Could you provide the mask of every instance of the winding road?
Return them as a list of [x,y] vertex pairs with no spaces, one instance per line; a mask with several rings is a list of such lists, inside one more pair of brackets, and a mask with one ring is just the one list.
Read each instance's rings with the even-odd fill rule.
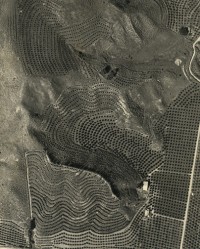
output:
[[191,66],[192,68],[192,63],[196,55],[196,52],[195,47],[198,42],[200,42],[200,37],[198,37],[198,39],[194,42],[193,47],[194,51],[192,57],[190,61],[189,67],[189,71],[193,78],[195,78],[199,83],[200,81],[200,79],[197,77],[195,75],[192,71]]

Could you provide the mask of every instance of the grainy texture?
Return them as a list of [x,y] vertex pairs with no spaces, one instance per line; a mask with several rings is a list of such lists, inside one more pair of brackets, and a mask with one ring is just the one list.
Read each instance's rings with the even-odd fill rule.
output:
[[54,0],[0,0],[0,124],[0,246],[13,248],[86,248],[177,249],[199,249],[200,228],[198,183],[199,177],[200,69],[199,57],[200,4],[198,0]]

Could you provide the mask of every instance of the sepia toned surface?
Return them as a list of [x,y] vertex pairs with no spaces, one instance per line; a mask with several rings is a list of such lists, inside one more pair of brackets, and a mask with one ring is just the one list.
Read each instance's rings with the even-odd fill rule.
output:
[[196,249],[200,247],[199,183],[200,90],[199,45],[200,6],[199,1],[156,0],[31,0],[0,0],[0,7],[0,118],[1,122],[0,139],[0,247],[5,248],[96,248],[169,249],[173,248]]

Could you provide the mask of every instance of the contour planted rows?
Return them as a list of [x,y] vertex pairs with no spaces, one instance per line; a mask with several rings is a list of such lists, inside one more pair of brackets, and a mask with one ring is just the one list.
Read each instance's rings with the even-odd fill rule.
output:
[[123,244],[127,244],[133,243],[134,239],[137,234],[136,231],[137,225],[141,217],[140,211],[132,221],[128,221],[124,215],[120,210],[120,203],[118,198],[113,194],[109,185],[105,180],[98,175],[90,172],[65,166],[51,164],[44,152],[28,152],[26,156],[27,161],[29,182],[32,210],[32,217],[34,217],[36,222],[36,244],[42,245],[54,242],[56,244],[71,244],[75,243],[79,245],[84,244],[97,245],[101,243],[106,244],[114,243],[116,237],[116,243]]
[[[102,6],[102,0],[95,4],[91,1],[77,2],[76,12],[73,11],[75,3],[70,3],[70,1],[57,1],[53,0],[49,1],[31,0],[20,1],[18,0],[15,5],[9,24],[13,34],[14,45],[21,60],[22,60],[25,70],[28,74],[40,76],[65,75],[71,70],[78,70],[80,60],[75,55],[73,50],[69,45],[82,49],[86,48],[99,40],[110,36],[111,30],[110,24],[102,18],[101,14]],[[73,18],[74,14],[79,20],[79,22],[74,22]]]
[[150,149],[150,141],[147,130],[146,135],[142,134],[143,128],[138,115],[132,113],[127,105],[126,100],[120,92],[115,88],[102,84],[100,85],[94,85],[90,87],[82,87],[70,88],[62,93],[54,105],[50,105],[41,117],[41,126],[31,131],[44,146],[48,154],[53,162],[65,164],[70,164],[75,167],[82,168],[98,173],[111,183],[112,188],[115,194],[120,197],[128,197],[132,202],[138,200],[136,188],[142,180],[142,176],[146,175],[160,165],[162,165],[163,159],[163,154],[159,151],[154,151]]

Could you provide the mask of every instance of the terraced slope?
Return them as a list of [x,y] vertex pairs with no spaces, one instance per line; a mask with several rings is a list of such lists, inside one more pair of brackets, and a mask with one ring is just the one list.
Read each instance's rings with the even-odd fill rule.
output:
[[65,43],[64,39],[58,35],[54,29],[52,29],[50,25],[43,17],[47,14],[41,1],[33,0],[29,1],[16,1],[15,6],[13,6],[13,11],[12,18],[9,25],[12,32],[12,36],[16,50],[20,57],[24,67],[25,72],[32,75],[36,76],[40,76],[55,75],[65,74],[71,70],[77,70],[77,62],[68,44]]
[[[133,115],[130,110],[123,95],[115,88],[102,84],[88,87],[79,87],[66,89],[54,104],[49,106],[44,113],[37,117],[37,124],[36,128],[30,126],[30,130],[44,146],[48,154],[53,161],[63,164],[69,164],[75,167],[84,168],[97,173],[101,175],[110,182],[113,190],[118,197],[125,197],[131,201],[138,201],[136,188],[145,176],[157,167],[162,164],[164,154],[160,151],[150,149],[151,141],[148,128],[141,125],[142,119],[139,115]],[[135,128],[131,130],[131,126]]]
[[16,247],[16,248],[20,247],[22,248],[29,247],[29,242],[27,237],[27,233],[24,228],[12,221],[4,220],[0,220],[0,243],[1,247],[5,246],[6,247],[11,247],[9,248]]
[[[12,170],[22,162],[13,154],[15,142],[22,153],[26,150],[45,150],[46,154],[38,151],[26,153],[31,204],[32,228],[26,227],[31,245],[35,239],[36,247],[46,248],[84,248],[179,249],[181,241],[187,203],[187,194],[199,120],[199,86],[191,82],[199,79],[199,46],[194,47],[196,52],[191,67],[193,74],[187,70],[192,54],[192,43],[199,35],[199,2],[195,0],[61,0],[12,0],[4,7],[0,6],[2,13],[7,7],[11,15],[8,19],[13,51],[3,49],[2,66],[3,81],[2,88],[3,131],[1,136],[4,141],[1,158],[13,166]],[[0,244],[25,247],[24,230],[6,217],[0,225]],[[192,199],[184,241],[186,247],[198,247],[199,224],[198,217],[198,201]],[[2,185],[8,183],[1,189],[11,189],[22,197],[21,179],[26,173],[22,166],[16,184],[10,184],[16,178],[8,171],[4,170]],[[7,209],[7,198],[2,197],[3,215],[8,214],[17,217],[16,207],[24,205],[10,205]],[[144,180],[150,180],[150,196],[140,190]],[[194,183],[194,196],[198,195],[198,184]],[[23,64],[24,70],[17,68],[18,61]],[[16,61],[10,55],[16,51]],[[10,70],[10,65],[16,65],[16,70]],[[21,142],[13,140],[13,136],[19,137]],[[0,41],[2,42],[6,34],[2,34]],[[144,211],[146,206],[153,212]],[[17,96],[16,86],[21,90]],[[30,120],[29,133],[26,126]],[[28,144],[33,139],[34,146]],[[12,193],[9,199],[15,200]],[[194,225],[197,232],[191,231]],[[10,85],[9,91],[5,90]]]
[[[190,39],[195,40],[199,37],[200,33],[199,31],[200,13],[200,4],[198,0],[192,0],[194,1],[187,0],[181,1],[183,0],[164,0],[165,3],[167,8],[168,18],[167,26],[174,31],[185,35]],[[188,28],[188,30],[185,34],[179,31],[184,27]]]
[[36,245],[40,245],[42,248],[48,246],[77,248],[81,248],[89,246],[96,248],[103,246],[107,246],[107,248],[117,248],[133,246],[141,217],[143,208],[139,211],[131,221],[124,215],[121,208],[119,199],[113,194],[109,185],[103,178],[96,174],[82,170],[60,165],[53,165],[48,159],[44,152],[35,151],[26,154],[32,211],[32,217],[35,218],[36,228],[34,232]]

